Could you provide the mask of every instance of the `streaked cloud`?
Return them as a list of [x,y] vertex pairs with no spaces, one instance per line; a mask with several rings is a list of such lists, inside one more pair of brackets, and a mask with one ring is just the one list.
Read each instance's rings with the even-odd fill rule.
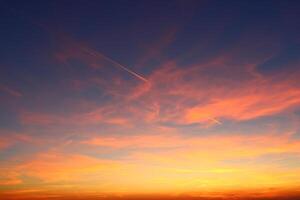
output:
[[23,95],[22,93],[5,85],[1,84],[0,85],[0,91],[4,92],[12,96],[17,97],[22,97]]

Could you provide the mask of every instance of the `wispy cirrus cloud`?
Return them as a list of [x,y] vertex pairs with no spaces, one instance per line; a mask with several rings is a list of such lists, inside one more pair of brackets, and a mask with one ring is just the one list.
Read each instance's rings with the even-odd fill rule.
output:
[[180,69],[174,63],[166,65],[154,72],[149,78],[151,85],[141,85],[136,87],[128,98],[143,102],[147,106],[156,105],[159,110],[158,120],[164,120],[175,121],[183,123],[211,123],[212,121],[224,118],[234,120],[248,120],[271,115],[281,112],[292,107],[298,106],[300,102],[300,88],[296,85],[297,79],[294,75],[282,79],[275,76],[269,77],[258,76],[253,73],[248,71],[248,66],[238,72],[242,78],[231,79],[230,77],[214,79],[212,75],[216,76],[220,73],[226,73],[234,68],[220,66],[220,64],[204,64],[185,69]]
[[[243,65],[239,68],[229,65],[232,58],[228,58],[230,61],[222,59],[196,65],[188,66],[184,68],[178,66],[176,61],[164,63],[161,67],[153,71],[148,78],[148,82],[144,82],[133,84],[121,78],[114,78],[108,83],[100,78],[92,77],[86,80],[77,80],[75,86],[81,90],[88,90],[92,87],[97,87],[101,89],[112,98],[105,106],[99,105],[89,110],[64,116],[52,114],[28,112],[21,115],[21,120],[23,124],[31,124],[35,123],[46,124],[64,124],[94,124],[102,122],[107,122],[124,124],[129,121],[133,124],[140,122],[151,124],[160,123],[189,124],[197,123],[205,125],[221,125],[223,120],[245,121],[267,116],[272,116],[296,107],[300,104],[300,89],[297,83],[297,73],[285,76],[278,74],[267,76],[260,74],[256,70],[254,65]],[[222,74],[228,74],[225,78]],[[234,70],[234,74],[230,73]]]

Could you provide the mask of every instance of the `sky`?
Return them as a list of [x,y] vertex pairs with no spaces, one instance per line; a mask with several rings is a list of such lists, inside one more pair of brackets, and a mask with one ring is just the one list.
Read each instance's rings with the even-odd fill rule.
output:
[[100,1],[93,0],[11,1],[3,0],[0,8],[0,194],[5,200],[34,199],[201,199],[295,199],[300,198],[300,3],[296,1],[257,0],[225,1],[220,0],[150,1],[128,1],[122,0]]

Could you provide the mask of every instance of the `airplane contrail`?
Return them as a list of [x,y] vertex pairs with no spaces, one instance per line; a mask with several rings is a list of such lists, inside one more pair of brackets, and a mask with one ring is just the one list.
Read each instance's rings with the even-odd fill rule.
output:
[[90,49],[84,48],[84,51],[89,54],[93,56],[99,57],[98,56],[102,57],[110,62],[126,71],[134,76],[139,79],[147,83],[149,83],[149,81],[147,79],[133,71],[129,69],[123,65],[112,59],[104,55],[103,54],[96,51]]
[[210,117],[209,118],[210,120],[220,125],[223,124],[221,122],[214,118]]
[[15,97],[22,97],[23,95],[22,93],[14,89],[12,89],[4,85],[0,84],[0,91],[2,91],[9,94],[10,95],[11,95]]

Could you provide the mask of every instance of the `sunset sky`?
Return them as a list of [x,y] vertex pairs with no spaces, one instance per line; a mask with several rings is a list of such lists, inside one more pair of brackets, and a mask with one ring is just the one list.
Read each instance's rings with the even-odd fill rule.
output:
[[0,8],[0,200],[71,199],[181,199],[270,199],[283,198],[298,199],[300,195],[300,1],[242,0],[191,1],[159,0],[138,1],[134,0],[90,1],[53,0],[27,1],[1,1]]

